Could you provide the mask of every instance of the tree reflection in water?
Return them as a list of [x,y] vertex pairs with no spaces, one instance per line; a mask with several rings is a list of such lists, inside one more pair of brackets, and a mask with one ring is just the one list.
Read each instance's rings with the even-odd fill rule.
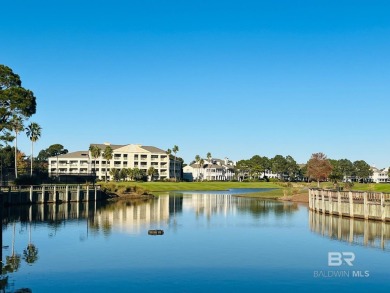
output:
[[38,250],[31,240],[31,222],[29,222],[29,241],[26,249],[24,249],[23,254],[23,258],[28,265],[32,265],[34,263],[38,260]]

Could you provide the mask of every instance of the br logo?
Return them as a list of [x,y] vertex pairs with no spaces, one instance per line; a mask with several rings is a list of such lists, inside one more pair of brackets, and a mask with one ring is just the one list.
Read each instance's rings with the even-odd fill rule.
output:
[[343,264],[344,261],[348,266],[353,266],[352,262],[355,260],[355,254],[352,252],[328,252],[328,266],[329,266],[335,267],[340,266]]

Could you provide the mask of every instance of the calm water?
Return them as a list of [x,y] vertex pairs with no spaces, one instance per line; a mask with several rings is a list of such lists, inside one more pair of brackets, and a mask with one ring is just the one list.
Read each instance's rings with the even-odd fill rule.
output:
[[[228,192],[179,192],[161,195],[158,199],[134,203],[118,202],[107,205],[90,203],[87,208],[86,204],[52,205],[3,209],[2,228],[2,284],[7,283],[5,292],[13,292],[21,288],[29,288],[34,292],[175,292],[275,292],[282,290],[293,290],[323,292],[338,290],[342,292],[388,292],[390,288],[390,224],[343,219],[310,213],[305,205],[264,200],[240,198],[231,195],[244,191],[232,190]],[[356,255],[352,268],[345,263],[338,267],[328,267],[328,252],[352,252]],[[147,229],[164,229],[164,236],[148,236]],[[29,243],[33,244],[28,252],[27,247]]]

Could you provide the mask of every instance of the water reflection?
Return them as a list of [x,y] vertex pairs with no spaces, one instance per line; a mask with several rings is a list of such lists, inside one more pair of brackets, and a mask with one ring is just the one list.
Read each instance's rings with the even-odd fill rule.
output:
[[[108,238],[116,234],[141,235],[147,236],[147,229],[170,229],[174,232],[191,218],[197,221],[203,218],[209,220],[214,217],[231,217],[231,221],[235,221],[234,216],[238,214],[255,218],[273,216],[278,217],[291,214],[299,208],[296,204],[246,198],[236,197],[231,194],[189,193],[163,193],[154,199],[133,201],[97,202],[87,202],[15,206],[3,207],[1,215],[2,231],[8,235],[6,244],[10,247],[3,247],[2,233],[0,239],[1,251],[6,256],[1,255],[0,293],[9,287],[9,279],[29,267],[35,268],[35,264],[49,261],[44,257],[47,247],[46,242],[48,238],[54,240],[64,236],[63,232],[74,231],[75,226],[79,227],[79,242],[92,243],[87,241],[90,235],[95,238],[101,236]],[[34,235],[40,230],[40,242],[34,243]],[[25,236],[22,244],[17,232],[18,228]],[[77,242],[73,242],[72,247],[77,251],[78,247]],[[45,234],[42,239],[42,230]]]
[[353,244],[377,248],[384,250],[390,250],[390,247],[388,241],[390,238],[390,223],[386,222],[367,220],[342,217],[317,213],[313,211],[309,211],[309,222],[311,231],[318,233],[324,236]]
[[58,230],[66,227],[67,223],[77,220],[86,222],[87,233],[99,234],[101,232],[106,236],[110,235],[112,229],[123,233],[138,234],[146,229],[169,225],[175,222],[185,212],[189,214],[193,213],[196,217],[203,216],[210,218],[214,215],[220,215],[225,216],[239,214],[249,214],[256,218],[272,214],[277,217],[292,213],[298,209],[298,204],[266,200],[236,197],[229,194],[183,193],[176,192],[161,194],[156,198],[147,200],[123,200],[105,203],[99,202],[90,202],[32,205],[34,206],[12,206],[3,208],[2,225],[6,228],[16,222],[25,225],[29,232],[29,243],[26,249],[26,257],[29,261],[35,258],[36,249],[31,242],[31,224],[46,224],[50,229],[50,236],[55,236]]
[[253,198],[237,197],[230,194],[220,194],[198,193],[189,194],[183,193],[184,194],[177,193],[175,194],[183,197],[183,209],[191,210],[195,211],[196,215],[206,215],[208,219],[213,215],[222,215],[226,216],[230,214],[247,213],[257,218],[263,216],[274,214],[275,216],[279,216],[291,213],[298,209],[298,205],[295,203],[274,201],[270,200],[265,200]]

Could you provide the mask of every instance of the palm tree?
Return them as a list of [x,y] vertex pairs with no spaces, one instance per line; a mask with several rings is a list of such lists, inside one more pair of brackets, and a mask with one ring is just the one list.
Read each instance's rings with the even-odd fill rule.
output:
[[177,181],[176,170],[175,171],[176,161],[176,154],[179,150],[179,147],[176,145],[175,144],[172,150],[172,151],[175,155],[174,158],[175,156],[174,164],[174,168],[175,182]]
[[199,171],[200,163],[199,163],[201,158],[199,157],[201,156],[197,155],[195,157],[195,161],[198,165],[198,173],[197,180],[199,180]]
[[17,139],[19,132],[20,132],[24,130],[23,121],[21,118],[21,117],[14,115],[11,120],[11,125],[12,129],[15,133],[15,178],[18,178],[17,167]]
[[110,163],[111,158],[112,160],[113,154],[113,149],[109,146],[107,146],[104,151],[103,153],[103,157],[106,161],[105,176],[105,182],[107,182],[107,164],[109,167]]
[[156,170],[152,165],[148,170],[147,172],[150,177],[150,181],[153,181],[153,178],[156,172]]
[[204,159],[200,159],[199,164],[203,169],[204,162]]
[[134,169],[130,168],[128,168],[127,171],[128,176],[130,179],[132,181],[134,177]]
[[27,264],[31,265],[38,260],[38,250],[34,244],[32,244],[31,239],[31,221],[29,224],[29,242],[26,249],[23,252],[23,257]]
[[15,233],[16,225],[14,221],[13,225],[13,229],[12,248],[12,252],[11,256],[6,256],[6,264],[4,268],[5,271],[9,273],[11,273],[15,272],[19,269],[20,265],[20,255],[16,253],[15,252]]
[[[211,160],[212,156],[210,152],[208,152],[206,156],[209,164],[211,164]],[[208,173],[207,179],[210,180],[211,179],[210,176],[210,168],[207,169],[209,170]]]
[[[166,151],[166,153],[168,156],[168,169],[170,174],[170,158],[172,151],[173,150],[169,149]],[[169,174],[168,181],[170,179],[170,175]]]
[[101,149],[96,145],[91,145],[89,149],[90,152],[92,157],[94,158],[94,169],[95,179],[96,177],[96,160],[99,156],[100,158],[101,153]]
[[33,173],[33,144],[40,138],[41,134],[41,126],[36,123],[33,122],[28,125],[28,127],[24,130],[26,130],[27,138],[28,136],[32,143],[31,154],[31,159],[30,174],[32,177]]

